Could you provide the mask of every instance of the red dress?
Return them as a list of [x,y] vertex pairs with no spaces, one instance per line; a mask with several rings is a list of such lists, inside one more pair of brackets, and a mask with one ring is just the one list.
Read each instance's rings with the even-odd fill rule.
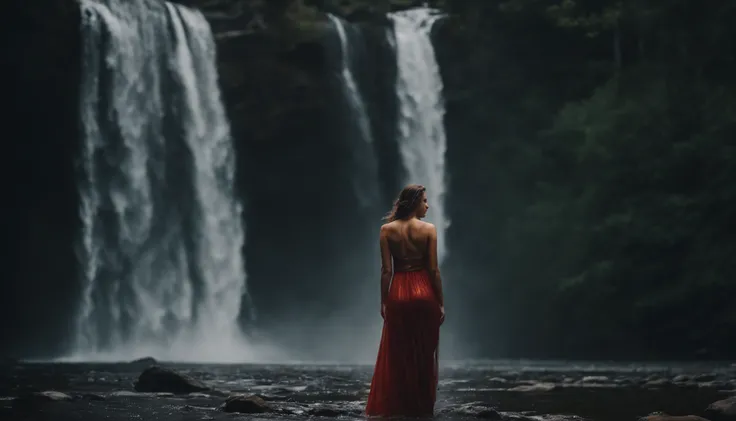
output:
[[429,417],[433,415],[438,379],[438,351],[440,320],[440,306],[426,270],[394,273],[386,303],[385,317],[377,359],[366,408],[366,416],[390,416]]

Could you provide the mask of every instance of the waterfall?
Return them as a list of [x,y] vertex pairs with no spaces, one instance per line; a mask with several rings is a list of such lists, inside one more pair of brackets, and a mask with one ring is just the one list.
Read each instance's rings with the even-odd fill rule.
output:
[[362,140],[370,144],[374,143],[371,131],[369,118],[361,95],[351,69],[351,57],[348,39],[347,30],[343,21],[334,15],[328,14],[329,18],[333,24],[337,33],[340,42],[341,58],[341,77],[346,95],[353,109]]
[[430,207],[427,220],[435,224],[438,232],[438,253],[440,261],[447,256],[445,232],[449,225],[444,208],[444,198],[446,186],[445,169],[446,138],[443,121],[445,110],[442,92],[443,85],[430,35],[433,24],[442,16],[433,9],[419,8],[388,14],[394,26],[397,73],[396,89],[399,103],[398,130],[398,143],[407,177],[406,183],[415,183],[424,185],[427,189],[427,194]]
[[83,271],[81,308],[78,317],[75,359],[128,359],[148,354],[161,359],[209,361],[248,360],[248,346],[237,324],[243,297],[247,298],[245,269],[241,251],[244,241],[241,206],[234,193],[235,154],[217,80],[214,39],[208,24],[200,12],[179,5],[149,0],[82,0],[83,67],[81,105],[83,139],[80,160],[80,185],[82,233],[78,250]]
[[352,70],[352,58],[348,34],[348,29],[343,21],[334,15],[328,14],[338,36],[340,48],[340,76],[342,88],[350,108],[351,119],[357,127],[357,136],[348,136],[348,141],[352,144],[354,172],[352,182],[359,202],[363,208],[372,209],[379,205],[380,197],[378,184],[377,159],[374,147],[374,141],[368,112]]

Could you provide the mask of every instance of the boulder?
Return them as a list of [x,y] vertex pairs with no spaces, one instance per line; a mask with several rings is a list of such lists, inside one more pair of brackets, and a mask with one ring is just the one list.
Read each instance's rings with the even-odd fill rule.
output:
[[150,366],[159,364],[157,360],[155,358],[148,356],[131,361],[130,364],[139,365],[146,365]]
[[32,408],[42,404],[53,402],[73,401],[72,397],[64,393],[56,391],[44,391],[42,392],[31,392],[20,395],[11,402],[14,407],[19,407]]
[[679,416],[673,416],[663,413],[658,413],[639,418],[639,421],[710,421],[706,419],[698,416],[693,415]]
[[736,421],[736,395],[728,398],[714,402],[707,407],[704,414],[712,421]]
[[221,405],[219,409],[224,412],[233,413],[259,413],[274,412],[274,408],[270,405],[262,398],[256,395],[235,395],[230,397]]
[[142,372],[134,386],[135,390],[139,392],[150,392],[154,393],[167,392],[177,394],[188,394],[194,392],[208,391],[212,389],[200,381],[181,373],[176,372],[173,370],[156,366],[148,368]]

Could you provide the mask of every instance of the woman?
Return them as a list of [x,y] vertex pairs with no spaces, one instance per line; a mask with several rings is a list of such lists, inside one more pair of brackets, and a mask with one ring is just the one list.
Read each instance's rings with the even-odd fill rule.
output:
[[384,323],[377,359],[366,409],[367,416],[402,416],[421,417],[432,416],[436,397],[439,328],[444,320],[443,294],[437,256],[437,233],[434,225],[421,221],[427,214],[428,206],[425,188],[420,185],[409,185],[402,190],[380,231],[381,269],[381,313]]

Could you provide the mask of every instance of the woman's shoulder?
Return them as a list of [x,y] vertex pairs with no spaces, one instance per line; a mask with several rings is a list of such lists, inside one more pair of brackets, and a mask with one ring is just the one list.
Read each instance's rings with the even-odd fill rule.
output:
[[[403,223],[408,223],[413,225],[423,230],[432,231],[436,229],[434,224],[415,219],[411,221],[403,221]],[[393,221],[385,223],[381,226],[380,231],[383,232],[391,231],[397,228],[402,221]]]
[[393,222],[388,222],[382,225],[381,224],[380,233],[382,235],[388,235],[392,232],[395,231],[395,227],[396,227],[395,221],[391,221]]
[[421,228],[424,231],[430,232],[436,230],[435,225],[431,223],[423,221],[417,220],[416,221],[417,226]]

